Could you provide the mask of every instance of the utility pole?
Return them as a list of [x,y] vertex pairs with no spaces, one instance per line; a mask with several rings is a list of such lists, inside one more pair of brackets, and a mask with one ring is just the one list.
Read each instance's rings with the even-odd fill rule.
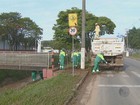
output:
[[129,47],[128,44],[128,30],[127,32],[127,51]]
[[130,30],[126,29],[126,49],[128,52],[128,31]]
[[38,40],[37,52],[40,53],[41,51],[41,40]]
[[85,11],[86,13],[85,7],[86,3],[85,0],[82,0],[82,37],[81,50],[81,69],[85,69]]

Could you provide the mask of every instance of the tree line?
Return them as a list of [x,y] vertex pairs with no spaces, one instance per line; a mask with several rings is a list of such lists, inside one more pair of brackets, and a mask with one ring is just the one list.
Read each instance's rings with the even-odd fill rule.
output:
[[33,21],[28,17],[22,17],[20,13],[15,12],[12,12],[8,13],[1,13],[0,16],[0,36],[1,40],[5,43],[6,41],[8,44],[10,49],[8,50],[20,50],[17,48],[22,47],[22,49],[26,50],[28,48],[33,48],[37,45],[35,45],[38,40],[41,39],[41,35],[43,34],[43,29],[41,28]]
[[[19,46],[20,46],[25,50],[28,48],[34,49],[37,45],[37,41],[41,39],[41,35],[43,34],[43,29],[38,26],[35,22],[28,17],[22,17],[20,13],[16,12],[11,12],[7,13],[1,13],[0,16],[0,38],[3,42],[7,42],[9,45],[10,50],[19,50]],[[75,7],[71,8],[64,11],[60,11],[58,14],[58,18],[56,19],[56,23],[52,28],[54,31],[53,39],[50,41],[42,41],[43,46],[50,46],[54,48],[55,49],[59,49],[63,48],[67,49],[71,49],[72,45],[72,37],[68,32],[69,27],[68,20],[68,14],[71,13],[77,13],[78,19],[78,25],[75,27],[78,29],[78,33],[74,36],[73,37],[74,39],[75,49],[80,49],[81,43],[82,23],[82,9],[79,9]],[[114,22],[110,19],[104,16],[102,16],[98,17],[87,11],[86,12],[86,30],[85,28],[86,36],[85,35],[86,48],[87,52],[90,48],[90,39],[93,34],[94,34],[95,24],[96,23],[98,23],[100,26],[101,30],[100,35],[106,34],[104,33],[113,34],[116,26]],[[137,29],[134,27],[127,32],[128,38],[128,44],[130,48],[140,49],[140,28]]]
[[133,27],[133,28],[129,30],[127,34],[128,36],[128,47],[131,48],[136,49],[140,49],[140,28]]

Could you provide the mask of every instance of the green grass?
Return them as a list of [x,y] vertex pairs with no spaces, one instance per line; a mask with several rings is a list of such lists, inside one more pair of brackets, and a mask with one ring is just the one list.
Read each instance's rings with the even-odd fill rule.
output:
[[40,81],[22,88],[23,89],[12,89],[5,91],[1,92],[0,95],[0,105],[63,105],[66,100],[74,93],[72,89],[73,89],[76,84],[80,79],[80,76],[74,76],[74,77],[70,74],[66,73],[62,73],[55,77],[54,77],[51,79]]
[[25,71],[17,70],[0,70],[0,86],[1,84],[6,78],[10,78],[13,82],[16,81],[23,79],[23,78],[31,76],[31,71],[27,71],[23,70]]
[[131,56],[131,57],[136,59],[140,59],[140,53],[136,53]]

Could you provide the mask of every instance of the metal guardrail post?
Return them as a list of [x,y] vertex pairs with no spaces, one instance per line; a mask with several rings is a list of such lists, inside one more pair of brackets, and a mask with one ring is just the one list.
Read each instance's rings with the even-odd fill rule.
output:
[[50,59],[49,55],[50,56],[48,51],[48,64],[47,68],[49,69],[49,57]]
[[52,62],[52,69],[54,69],[54,52],[52,51],[51,64]]

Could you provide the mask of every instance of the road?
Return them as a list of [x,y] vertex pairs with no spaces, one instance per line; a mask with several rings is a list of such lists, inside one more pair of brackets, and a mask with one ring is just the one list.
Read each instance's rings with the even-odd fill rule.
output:
[[74,98],[70,104],[71,105],[140,105],[140,61],[128,58],[125,58],[124,61],[125,65],[124,67],[124,71],[115,72],[111,71],[103,71],[98,74],[91,75],[91,73],[85,81],[81,88],[78,92],[76,97]]

